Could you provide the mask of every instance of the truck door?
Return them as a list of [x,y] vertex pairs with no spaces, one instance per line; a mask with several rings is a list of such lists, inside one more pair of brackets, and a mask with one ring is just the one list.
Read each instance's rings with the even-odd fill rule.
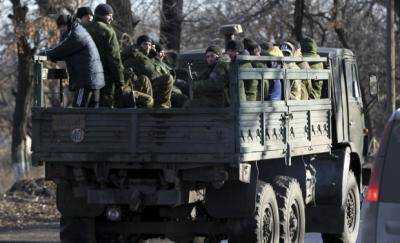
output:
[[344,70],[346,85],[347,96],[348,110],[347,117],[348,121],[349,141],[352,145],[352,149],[362,155],[363,149],[363,145],[364,137],[363,130],[365,127],[363,109],[363,105],[361,96],[357,66],[355,59],[344,59]]

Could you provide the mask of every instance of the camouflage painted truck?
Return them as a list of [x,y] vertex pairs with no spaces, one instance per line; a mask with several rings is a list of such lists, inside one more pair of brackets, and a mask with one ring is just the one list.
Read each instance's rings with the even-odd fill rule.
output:
[[[44,60],[39,57],[35,59],[36,81],[36,105],[32,111],[33,133],[33,161],[39,165],[45,164],[46,178],[58,184],[57,205],[61,215],[61,237],[63,242],[137,242],[141,239],[163,237],[179,242],[192,242],[195,237],[203,236],[206,242],[218,242],[222,239],[243,243],[268,242],[303,242],[305,232],[321,232],[325,243],[338,242],[355,243],[360,221],[360,189],[362,185],[362,169],[367,139],[364,122],[364,107],[361,97],[355,56],[350,50],[320,48],[321,58],[288,58],[241,56],[231,65],[230,92],[231,106],[218,108],[127,109],[46,107],[44,85],[46,79],[64,78],[62,70],[46,70]],[[317,100],[289,100],[290,82],[295,79],[324,81],[325,97]],[[239,68],[244,61],[323,62],[325,70],[302,70],[259,68]],[[239,101],[238,84],[241,80],[259,80],[259,101]],[[264,80],[282,80],[284,93],[282,101],[264,101]],[[179,56],[180,68],[191,62],[193,72],[204,64],[204,54],[202,50],[183,53]]]

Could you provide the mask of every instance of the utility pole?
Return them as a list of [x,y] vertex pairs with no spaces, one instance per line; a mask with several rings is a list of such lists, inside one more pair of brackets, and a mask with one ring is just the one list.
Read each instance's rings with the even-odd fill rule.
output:
[[395,31],[394,27],[395,21],[395,0],[386,0],[387,6],[387,67],[388,85],[387,83],[389,97],[388,98],[388,110],[389,114],[393,113],[396,109],[396,52],[395,48],[396,44],[395,39]]

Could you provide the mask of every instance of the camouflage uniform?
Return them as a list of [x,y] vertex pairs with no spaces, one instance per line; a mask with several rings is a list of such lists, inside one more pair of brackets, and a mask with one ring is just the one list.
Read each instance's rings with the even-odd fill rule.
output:
[[105,23],[101,18],[95,17],[95,20],[91,23],[85,26],[87,30],[96,44],[99,52],[104,71],[105,81],[105,87],[101,89],[100,98],[100,105],[105,106],[112,107],[114,104],[115,89],[121,89],[125,82],[124,83],[123,67],[121,59],[119,43],[115,32],[111,25]]
[[[291,90],[290,95],[290,99],[297,100],[307,100],[310,98],[309,97],[305,83],[301,80],[290,80]],[[285,64],[285,68],[290,69],[300,70],[300,68],[296,63],[292,62],[290,63]]]
[[191,106],[198,107],[221,107],[226,106],[230,104],[229,91],[229,63],[221,59],[219,59],[213,66],[209,66],[201,76],[200,74],[200,79],[194,82],[194,98],[192,102],[191,101]]
[[[259,96],[258,87],[258,80],[240,80],[241,83],[242,81],[244,85],[245,95],[245,100],[248,101],[256,101],[258,96]],[[253,68],[253,67],[252,63],[248,62],[246,62],[242,64],[241,63],[240,68]],[[240,82],[239,85],[241,85]]]
[[136,49],[135,49],[123,54],[124,64],[126,68],[132,68],[133,72],[140,77],[144,76],[148,78],[151,82],[153,95],[154,99],[154,103],[155,107],[170,108],[171,106],[171,96],[172,88],[174,81],[172,75],[159,65],[155,65],[154,60],[150,58],[142,52]]
[[[301,42],[301,46],[303,54],[303,57],[320,57],[317,53],[317,46],[314,40],[310,38],[304,38]],[[310,90],[310,98],[315,99],[320,99],[322,95],[324,83],[322,80],[313,80],[310,82],[312,82]],[[317,62],[313,63],[310,63],[309,67],[312,69],[316,69],[321,70],[319,69],[324,69],[323,64],[322,62]]]

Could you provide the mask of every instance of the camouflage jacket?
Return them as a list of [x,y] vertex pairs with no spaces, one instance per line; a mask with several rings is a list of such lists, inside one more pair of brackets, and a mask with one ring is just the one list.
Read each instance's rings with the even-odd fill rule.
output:
[[103,65],[105,80],[106,84],[105,88],[108,89],[114,85],[118,87],[124,85],[123,67],[121,59],[119,43],[115,32],[113,28],[109,25],[96,18],[93,22],[84,26],[87,30],[96,44],[99,52],[101,61]]
[[142,52],[136,48],[132,47],[124,51],[124,52],[122,56],[123,62],[126,69],[132,69],[135,74],[139,76],[143,75],[148,77],[149,79],[153,79],[161,75],[157,73],[154,63],[154,60],[146,55]]

